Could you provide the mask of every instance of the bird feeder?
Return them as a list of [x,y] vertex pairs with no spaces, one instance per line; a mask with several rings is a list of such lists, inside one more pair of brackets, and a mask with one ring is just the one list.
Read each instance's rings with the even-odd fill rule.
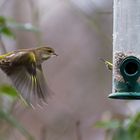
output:
[[112,94],[109,95],[109,98],[120,99],[140,99],[140,0],[114,0],[114,17],[113,38],[113,83]]

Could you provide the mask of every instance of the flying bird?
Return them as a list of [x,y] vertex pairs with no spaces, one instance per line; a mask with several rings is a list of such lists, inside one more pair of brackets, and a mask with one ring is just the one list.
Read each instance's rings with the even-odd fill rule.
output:
[[113,64],[110,62],[102,58],[99,59],[104,62],[108,70],[112,71],[113,68]]
[[14,87],[21,93],[21,97],[30,105],[35,103],[40,104],[43,102],[45,102],[49,95],[50,94],[48,90],[49,90],[46,83],[43,73],[42,67],[42,63],[46,60],[47,60],[53,56],[57,56],[53,48],[47,47],[43,47],[29,49],[25,49],[17,50],[10,52],[6,54],[0,55],[0,67],[5,74],[10,78],[12,82]]

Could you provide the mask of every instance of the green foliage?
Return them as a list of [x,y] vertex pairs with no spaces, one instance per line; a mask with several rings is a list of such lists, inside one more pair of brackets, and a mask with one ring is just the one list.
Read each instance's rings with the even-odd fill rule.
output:
[[0,93],[4,95],[7,95],[13,98],[19,97],[18,96],[18,94],[16,90],[14,90],[16,89],[12,87],[12,86],[4,84],[5,85],[1,85],[0,88]]
[[[5,110],[4,106],[1,105],[0,108],[1,106],[0,111],[0,124],[8,125],[8,128],[16,128],[21,134],[25,136],[27,140],[34,140],[34,139],[29,133],[21,124],[21,123],[14,118],[14,116],[12,116],[10,112],[12,110]],[[6,84],[0,86],[0,94],[4,96],[7,96],[14,101],[16,99],[18,99],[16,98],[20,96],[19,95],[15,89],[11,86],[9,85],[4,85]],[[4,136],[0,134],[0,140],[5,138],[4,137]],[[1,125],[0,127],[2,130],[3,125]],[[8,129],[4,130],[7,131],[7,130]],[[1,129],[0,131],[1,133]]]
[[[27,105],[26,104],[22,97],[20,97],[20,95],[16,90],[16,89],[9,85],[3,84],[5,85],[0,85],[0,140],[7,140],[9,135],[9,130],[17,129],[27,140],[34,140],[34,139],[30,134],[21,124],[11,113],[15,102],[18,97],[22,100],[25,105]],[[4,36],[8,37],[9,38],[15,39],[15,34],[12,32],[15,30],[22,30],[34,32],[39,32],[39,30],[31,24],[29,23],[24,24],[18,23],[14,20],[9,18],[3,17],[5,16],[0,16],[0,41],[2,45],[2,47],[5,47],[1,37]],[[8,100],[8,104],[7,102]],[[8,109],[7,107],[8,105]]]
[[23,24],[19,23],[12,19],[11,21],[11,19],[7,19],[8,25],[9,28],[14,29],[22,30],[34,32],[39,32],[38,28],[37,28],[30,23],[27,23]]
[[116,129],[120,127],[121,125],[119,120],[114,120],[110,121],[100,121],[96,122],[95,126],[98,128],[112,129]]
[[21,30],[29,31],[34,32],[39,32],[39,30],[34,26],[30,23],[26,23],[24,24],[16,22],[14,19],[3,17],[5,16],[0,16],[0,35],[2,35],[15,39],[15,35],[12,30],[12,29]]
[[133,136],[133,140],[139,140],[140,138],[140,113],[138,113],[133,117],[132,117],[128,125],[128,129],[129,133]]
[[6,18],[2,16],[0,16],[0,35],[6,35],[4,36],[15,38],[15,36],[9,27],[8,27]]
[[114,119],[116,120],[103,121],[99,121],[94,125],[99,128],[104,128],[108,134],[107,135],[109,134],[112,140],[139,140],[140,138],[140,115],[139,111],[136,115],[126,118],[122,120],[117,119],[119,120]]
[[131,136],[132,136],[127,129],[128,128],[121,127],[119,128],[117,128],[114,132],[112,138],[112,140],[133,140]]
[[0,112],[0,122],[1,120],[4,121],[9,124],[13,127],[17,128],[17,130],[18,130],[29,140],[33,140],[34,139],[22,125],[9,113],[4,111],[1,109]]

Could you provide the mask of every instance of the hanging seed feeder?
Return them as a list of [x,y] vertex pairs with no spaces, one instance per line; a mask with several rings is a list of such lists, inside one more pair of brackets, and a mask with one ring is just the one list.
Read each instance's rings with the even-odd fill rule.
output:
[[112,86],[113,84],[112,92],[109,96],[109,98],[118,99],[140,99],[140,0],[114,0],[114,19],[113,40],[113,77]]

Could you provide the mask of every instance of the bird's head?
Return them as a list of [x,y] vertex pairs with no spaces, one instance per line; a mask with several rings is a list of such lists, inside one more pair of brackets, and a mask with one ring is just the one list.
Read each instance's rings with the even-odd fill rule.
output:
[[42,61],[46,60],[53,56],[58,56],[55,52],[53,48],[47,47],[41,47],[37,49],[38,52]]

